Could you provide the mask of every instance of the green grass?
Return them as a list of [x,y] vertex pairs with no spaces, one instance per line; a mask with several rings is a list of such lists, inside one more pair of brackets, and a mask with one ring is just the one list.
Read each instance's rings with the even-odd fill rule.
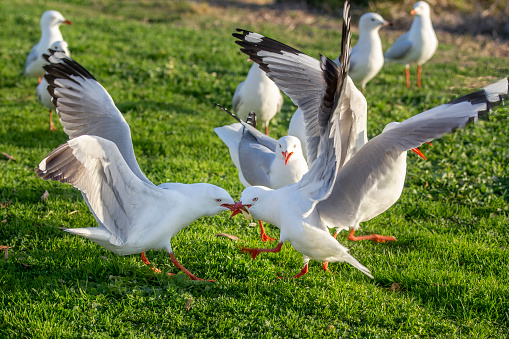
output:
[[[216,280],[215,284],[190,281],[182,272],[172,277],[155,274],[142,263],[138,255],[124,257],[113,254],[87,240],[61,232],[57,227],[87,227],[96,224],[77,190],[68,185],[44,181],[36,177],[33,169],[51,150],[68,139],[58,123],[58,132],[49,132],[47,111],[35,100],[35,80],[20,76],[26,55],[39,36],[39,18],[44,9],[57,8],[75,25],[61,28],[74,58],[90,71],[109,92],[130,125],[135,151],[141,167],[152,182],[209,182],[225,188],[237,199],[243,189],[226,148],[211,129],[234,121],[211,104],[215,101],[230,106],[233,91],[250,66],[230,35],[236,27],[252,29],[282,41],[317,57],[319,52],[333,58],[338,54],[341,22],[331,19],[333,30],[320,25],[288,27],[282,23],[245,20],[239,8],[218,11],[206,5],[181,2],[130,1],[119,7],[112,1],[79,1],[65,2],[20,0],[0,3],[0,121],[0,151],[15,156],[15,161],[0,159],[0,202],[12,202],[0,210],[0,245],[12,245],[7,260],[0,256],[0,337],[58,338],[67,337],[192,337],[196,338],[225,337],[319,337],[444,337],[506,338],[509,331],[509,207],[507,107],[490,120],[423,146],[428,162],[409,154],[406,187],[400,200],[387,212],[364,224],[360,234],[377,233],[396,236],[397,243],[350,242],[342,235],[338,238],[376,277],[372,281],[347,264],[330,264],[333,273],[324,273],[317,261],[312,261],[309,274],[298,280],[279,280],[276,273],[291,276],[301,270],[302,256],[286,244],[280,254],[261,255],[253,262],[237,246],[270,246],[258,240],[258,231],[240,218],[229,219],[226,213],[213,218],[201,218],[171,240],[178,260],[197,276]],[[389,64],[367,87],[369,137],[379,134],[387,122],[402,120],[509,75],[508,60],[482,56],[475,51],[464,51],[457,46],[441,44],[434,58],[423,67],[423,88],[405,89],[403,67]],[[284,135],[295,107],[286,97],[283,111],[274,120],[270,129],[274,137]],[[148,251],[147,257],[164,272],[178,272],[164,251]],[[242,239],[237,243],[214,235],[220,231],[237,235]],[[277,236],[277,228],[268,226],[268,235]],[[44,203],[40,197],[46,189],[50,195]],[[396,282],[400,289],[389,290]]]

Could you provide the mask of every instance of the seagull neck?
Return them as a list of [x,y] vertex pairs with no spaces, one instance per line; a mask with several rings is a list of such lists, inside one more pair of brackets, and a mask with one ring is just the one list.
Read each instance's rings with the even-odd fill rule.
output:
[[410,30],[419,30],[419,27],[421,31],[433,29],[431,18],[429,15],[418,15],[417,17],[416,15],[412,23]]
[[356,45],[362,46],[366,46],[372,49],[377,48],[382,49],[382,45],[380,37],[378,31],[378,29],[371,29],[373,30],[361,31],[359,33],[359,37]]
[[41,25],[41,37],[40,42],[41,42],[45,45],[49,45],[54,42],[57,41],[63,41],[63,38],[58,26],[46,27],[42,27]]

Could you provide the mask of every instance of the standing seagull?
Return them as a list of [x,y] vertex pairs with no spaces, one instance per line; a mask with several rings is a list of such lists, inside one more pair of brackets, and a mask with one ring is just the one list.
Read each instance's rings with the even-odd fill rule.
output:
[[[233,210],[235,202],[224,189],[210,184],[202,183],[193,184],[167,183],[156,186],[147,179],[141,171],[134,155],[129,127],[107,92],[87,70],[63,53],[52,51],[52,55],[44,57],[51,63],[44,67],[47,71],[46,78],[57,112],[60,116],[64,129],[71,139],[51,152],[39,165],[36,174],[46,180],[56,180],[69,183],[80,190],[97,222],[99,227],[65,229],[65,231],[88,238],[108,250],[120,255],[141,253],[143,263],[150,265],[144,252],[151,249],[164,249],[169,252],[172,263],[178,267],[193,280],[200,280],[180,264],[174,256],[170,239],[182,229],[197,219],[206,215],[212,216],[229,209]],[[157,272],[161,271],[152,267]]]
[[[48,83],[44,77],[43,77],[37,87],[36,92],[37,100],[43,104],[44,106],[48,108],[50,116],[49,119],[50,123],[50,127],[49,129],[53,131],[57,130],[54,124],[52,119],[53,115],[53,111],[55,107],[52,101],[52,98],[47,89],[48,87]],[[71,56],[69,51],[67,42],[63,41],[57,41],[51,45],[50,49],[57,51],[63,52],[67,56]]]
[[43,67],[46,63],[42,56],[43,53],[47,53],[47,51],[55,41],[64,41],[59,28],[62,24],[72,25],[72,21],[66,20],[58,11],[50,10],[43,13],[40,20],[41,34],[40,42],[33,46],[25,62],[24,74],[41,79],[45,73]]
[[[352,48],[351,53],[350,69],[348,74],[355,84],[361,87],[362,93],[365,93],[365,86],[381,69],[384,63],[384,59],[381,40],[379,34],[380,27],[389,26],[390,22],[385,20],[381,15],[374,13],[365,13],[360,17],[359,24],[359,38],[356,45]],[[339,57],[335,61],[339,66]]]
[[283,98],[277,86],[266,75],[254,62],[249,71],[245,81],[241,82],[236,89],[232,101],[233,110],[241,120],[245,120],[250,111],[254,111],[265,130],[265,134],[268,135],[268,126],[271,119],[281,110],[283,103]]
[[[244,206],[233,213],[250,213],[253,217],[273,223],[281,228],[280,242],[275,249],[242,249],[255,258],[260,252],[278,252],[285,241],[289,241],[293,247],[304,255],[305,266],[296,278],[306,273],[309,259],[338,261],[334,253],[347,253],[333,244],[325,227],[350,228],[351,239],[360,222],[367,221],[384,212],[398,200],[402,192],[406,173],[406,155],[407,151],[454,131],[486,114],[508,97],[509,81],[504,79],[481,90],[417,115],[401,123],[390,123],[381,134],[370,140],[345,163],[344,159],[342,118],[344,106],[345,94],[348,82],[347,72],[348,66],[347,29],[343,28],[341,68],[322,55],[320,62],[288,46],[259,34],[240,29],[234,36],[239,39],[238,43],[250,58],[261,65],[271,79],[300,107],[307,107],[316,114],[317,129],[319,133],[319,153],[308,172],[298,183],[275,190],[259,187],[248,187],[242,192],[241,202]],[[372,235],[361,238],[379,241],[396,240],[392,237]]]
[[413,9],[410,13],[415,16],[409,31],[398,38],[390,48],[386,52],[384,56],[386,62],[396,62],[405,65],[406,87],[410,88],[409,64],[417,64],[417,86],[421,88],[421,66],[433,56],[438,46],[438,41],[432,25],[430,14],[430,6],[424,1],[419,1],[414,5]]
[[[244,122],[225,108],[219,106],[238,121],[237,123],[213,129],[224,143],[228,146],[232,160],[238,170],[238,175],[241,182],[245,187],[254,186],[263,186],[274,189],[298,182],[308,170],[308,166],[302,152],[300,140],[293,136],[285,136],[277,140],[265,135],[248,123]],[[275,240],[266,234],[261,221],[259,221],[262,241]]]

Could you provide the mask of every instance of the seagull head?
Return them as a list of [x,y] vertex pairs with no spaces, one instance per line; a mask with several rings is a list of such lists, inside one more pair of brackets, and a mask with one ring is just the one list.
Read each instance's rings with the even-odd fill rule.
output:
[[376,13],[373,13],[369,12],[371,13],[366,13],[361,16],[359,22],[359,30],[362,31],[367,31],[378,30],[382,27],[391,25],[389,21],[387,21],[380,15]]
[[232,214],[231,217],[237,214],[242,213],[246,219],[252,219],[254,218],[251,213],[253,210],[256,214],[256,210],[263,206],[267,201],[266,196],[268,191],[269,192],[273,190],[267,187],[259,186],[252,186],[246,188],[242,193],[241,198],[238,203],[235,204],[235,209]]
[[414,6],[411,12],[409,13],[412,15],[420,16],[423,15],[430,15],[430,8],[429,4],[424,1],[418,1]]
[[205,183],[199,183],[197,184],[187,185],[188,189],[191,187],[195,187],[196,191],[188,190],[189,194],[196,194],[196,200],[200,199],[199,200],[200,209],[202,209],[205,215],[213,216],[227,210],[233,210],[236,203],[226,190],[220,187],[211,184]]
[[278,140],[278,143],[276,147],[276,155],[277,159],[284,160],[286,166],[290,160],[291,157],[296,158],[303,158],[302,148],[300,140],[296,137],[292,136],[284,136]]
[[62,14],[57,11],[53,10],[49,10],[49,11],[44,12],[42,16],[41,17],[41,27],[46,27],[51,28],[56,26],[57,27],[61,25],[61,24],[65,24],[72,25],[71,21],[65,19]]

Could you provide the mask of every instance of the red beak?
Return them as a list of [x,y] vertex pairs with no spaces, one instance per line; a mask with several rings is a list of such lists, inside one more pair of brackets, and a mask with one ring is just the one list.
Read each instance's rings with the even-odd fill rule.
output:
[[410,13],[411,15],[415,15],[416,13],[417,12],[413,9]]
[[285,166],[286,166],[291,156],[292,154],[293,156],[293,152],[290,152],[290,154],[287,150],[284,152],[282,152],[283,157],[285,160]]
[[427,160],[427,159],[421,151],[417,148],[412,148],[414,149],[410,149],[414,152],[419,155],[419,156],[425,160]]
[[74,24],[70,21],[69,20],[66,20],[62,23],[64,24],[71,25]]
[[232,213],[230,217],[231,218],[236,215],[242,212],[243,211],[247,213],[248,212],[247,208],[248,208],[252,205],[245,205],[240,201],[234,204],[231,209],[232,211]]

